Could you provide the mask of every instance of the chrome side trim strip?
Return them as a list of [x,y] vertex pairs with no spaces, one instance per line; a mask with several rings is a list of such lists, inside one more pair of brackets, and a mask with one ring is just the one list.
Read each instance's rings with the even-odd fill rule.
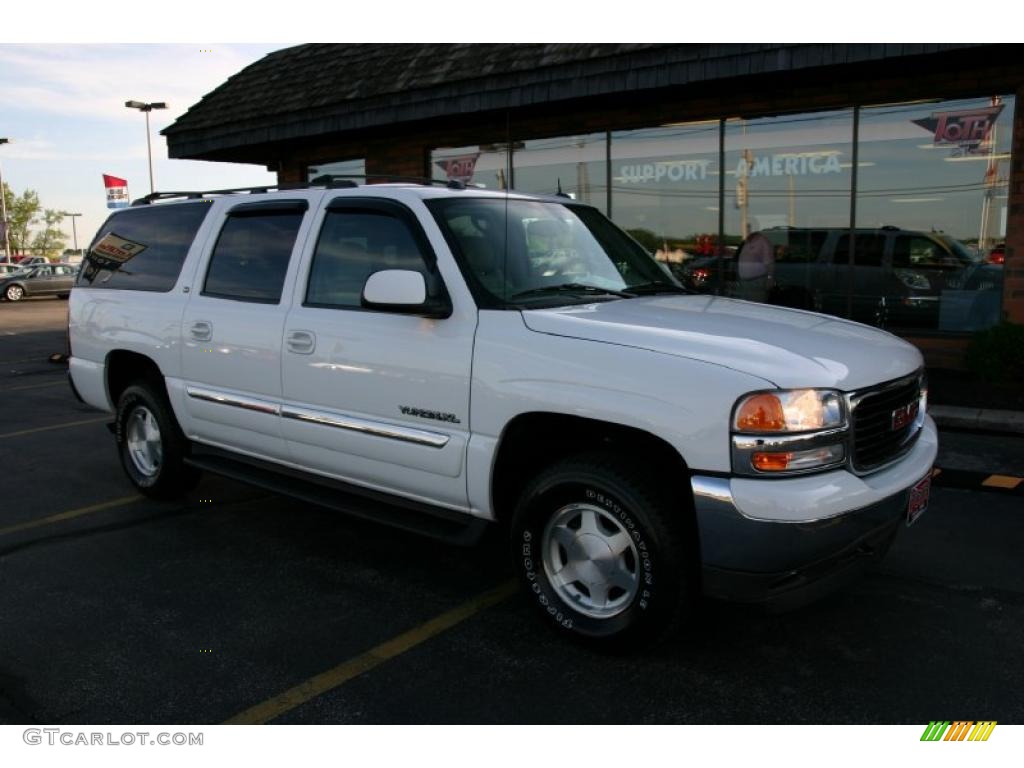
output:
[[253,398],[190,386],[186,386],[186,393],[191,398],[263,413],[270,415],[280,415],[280,406],[274,403]]
[[291,406],[283,406],[280,411],[281,417],[387,438],[440,449],[446,446],[450,439],[448,435],[357,418],[298,408]]

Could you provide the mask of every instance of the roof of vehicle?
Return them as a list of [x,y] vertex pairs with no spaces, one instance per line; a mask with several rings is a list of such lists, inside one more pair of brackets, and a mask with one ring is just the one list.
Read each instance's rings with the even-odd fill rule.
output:
[[308,191],[327,191],[337,197],[345,196],[362,197],[369,195],[402,199],[410,196],[426,199],[471,197],[476,198],[513,199],[587,205],[566,195],[560,196],[554,193],[549,195],[516,191],[494,190],[472,186],[452,185],[443,180],[423,180],[425,181],[393,182],[357,185],[333,186],[326,182],[281,186],[266,186],[236,189],[157,192],[136,200],[128,210],[153,204],[163,205],[226,198],[242,201],[257,198],[261,200],[271,200]]

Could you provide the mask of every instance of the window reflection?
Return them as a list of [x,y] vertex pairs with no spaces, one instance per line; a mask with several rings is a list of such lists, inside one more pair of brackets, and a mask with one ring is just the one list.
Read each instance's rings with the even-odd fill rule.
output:
[[612,213],[614,220],[671,270],[675,276],[697,288],[713,288],[709,279],[718,239],[719,197],[719,120],[668,125],[657,128],[612,133]]
[[506,143],[448,148],[438,148],[431,151],[431,171],[433,179],[458,181],[490,189],[505,190],[511,187],[510,145]]
[[514,186],[517,191],[549,195],[553,195],[560,191],[575,200],[589,204],[607,213],[607,184],[606,133],[564,137],[526,141],[514,149],[512,156]]
[[962,331],[982,329],[999,321],[1002,292],[1002,249],[1005,238],[1013,97],[992,97],[951,101],[885,105],[861,109],[860,138],[861,167],[858,176],[857,223],[894,230],[887,259],[885,289],[879,291],[879,309],[883,324],[896,330],[912,329]]

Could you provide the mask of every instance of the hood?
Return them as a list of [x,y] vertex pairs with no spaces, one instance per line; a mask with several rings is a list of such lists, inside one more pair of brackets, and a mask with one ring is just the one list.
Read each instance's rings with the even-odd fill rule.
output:
[[815,313],[705,295],[667,295],[521,312],[527,327],[537,332],[639,348],[719,365],[760,377],[781,388],[830,387],[848,391],[901,377],[921,368],[924,362],[918,349],[889,333],[857,323]]

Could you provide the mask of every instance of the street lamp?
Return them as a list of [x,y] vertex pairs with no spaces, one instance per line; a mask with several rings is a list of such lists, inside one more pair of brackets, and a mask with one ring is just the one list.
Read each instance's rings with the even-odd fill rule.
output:
[[74,249],[77,255],[78,248],[77,243],[77,232],[75,218],[83,215],[81,213],[77,213],[61,212],[61,215],[67,217],[72,217],[73,235],[73,239]]
[[146,121],[146,127],[147,149],[149,165],[150,191],[154,192],[152,155],[149,119],[149,113],[155,109],[167,109],[167,104],[163,102],[148,103],[133,100],[124,102],[127,108],[137,109],[145,113]]
[[[0,170],[0,226],[2,226],[4,239],[4,261],[9,263],[11,260],[6,203],[6,197],[3,193],[3,183],[2,170]],[[6,144],[11,141],[7,138],[0,138],[0,145]]]

